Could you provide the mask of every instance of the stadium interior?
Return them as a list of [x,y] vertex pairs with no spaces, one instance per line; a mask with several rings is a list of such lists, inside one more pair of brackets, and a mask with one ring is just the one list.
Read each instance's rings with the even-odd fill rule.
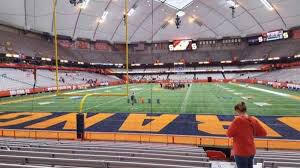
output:
[[300,0],[123,0],[0,0],[0,167],[7,168],[87,167],[116,168],[194,168],[198,167],[225,168],[234,168],[235,164],[230,152],[232,145],[232,138],[225,137],[228,127],[235,117],[234,105],[242,101],[247,103],[249,114],[257,119],[267,131],[267,137],[255,137],[255,144],[258,149],[254,161],[254,168],[300,168]]

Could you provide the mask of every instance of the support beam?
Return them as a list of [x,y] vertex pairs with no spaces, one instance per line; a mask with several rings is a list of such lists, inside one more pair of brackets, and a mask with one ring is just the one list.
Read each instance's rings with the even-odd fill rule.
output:
[[27,22],[27,11],[26,4],[26,0],[24,0],[24,12],[25,26],[25,30],[27,30],[28,23]]
[[[122,19],[120,21],[118,25],[114,31],[110,40],[112,41],[116,33],[123,21],[124,17],[122,14]],[[134,5],[131,6],[137,5],[136,4],[140,1],[138,0],[136,0],[134,4]],[[128,10],[132,9],[130,8],[132,7],[128,8]],[[127,10],[126,12],[128,12]]]
[[74,28],[72,36],[72,40],[75,36],[75,35],[78,23],[82,10],[83,9],[80,9],[78,14],[77,17]]
[[[95,40],[96,34],[100,25],[100,23],[98,22],[93,34],[93,40]],[[112,1],[113,0],[109,0],[109,1],[106,6],[104,10],[105,11],[107,11],[108,8]],[[101,15],[101,14],[100,13],[100,15]]]
[[208,5],[201,1],[196,1],[208,8],[219,14],[221,16],[228,22],[237,30],[238,30],[241,35],[242,33],[242,32],[231,20],[227,18],[221,13],[216,9]]
[[258,20],[254,17],[255,16],[251,14],[243,5],[238,2],[237,3],[239,6],[240,7],[244,10],[245,10],[246,13],[250,16],[251,16],[251,17],[261,29],[262,31],[266,31],[265,30]]
[[151,16],[152,16],[153,12],[154,12],[160,8],[162,5],[163,7],[163,3],[162,3],[154,9],[152,13],[152,10],[142,21],[137,27],[132,34],[129,39],[131,40],[134,36],[137,31],[141,28],[143,23]]

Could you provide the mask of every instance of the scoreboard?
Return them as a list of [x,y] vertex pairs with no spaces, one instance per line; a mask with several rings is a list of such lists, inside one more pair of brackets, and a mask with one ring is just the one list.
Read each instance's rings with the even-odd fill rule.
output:
[[281,30],[275,30],[277,31],[272,31],[265,33],[262,34],[258,36],[250,37],[249,36],[248,41],[249,45],[257,45],[264,42],[267,42],[279,40],[288,39],[289,37],[289,33],[287,31]]
[[263,41],[272,41],[286,39],[288,38],[288,33],[283,31],[284,30],[276,30],[278,31],[273,31],[263,34],[263,39],[266,39]]
[[192,40],[175,40],[169,44],[169,51],[188,51],[195,50],[197,49],[197,45],[195,41],[194,43]]

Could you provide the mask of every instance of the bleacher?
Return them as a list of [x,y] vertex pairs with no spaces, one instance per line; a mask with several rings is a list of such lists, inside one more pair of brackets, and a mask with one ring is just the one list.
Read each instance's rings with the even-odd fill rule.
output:
[[220,73],[203,73],[201,74],[196,74],[196,79],[202,80],[206,80],[208,77],[212,77],[212,79],[224,79],[223,75]]
[[75,141],[62,141],[42,140],[22,139],[0,138],[0,148],[1,152],[0,157],[0,167],[13,168],[23,167],[34,168],[61,167],[68,167],[77,168],[81,167],[114,168],[198,168],[211,167],[211,164],[204,150],[201,148],[189,146],[177,145],[153,144],[144,144],[116,142],[97,142]]
[[269,151],[263,150],[258,150],[254,160],[255,165],[256,164],[262,164],[262,167],[265,168],[299,168],[300,166],[300,152],[298,151],[283,151],[273,150]]
[[251,79],[255,78],[260,75],[264,74],[264,72],[243,72],[241,73],[225,73],[226,80],[227,79],[246,79],[250,78]]
[[282,82],[299,83],[300,83],[300,68],[294,68],[290,69],[283,69],[270,72],[265,73],[258,76],[257,75],[257,79],[266,80],[276,82],[274,81]]
[[[1,84],[0,86],[0,90],[10,90],[23,89],[32,88],[34,84],[34,76],[32,70],[24,70],[9,68],[0,68],[0,80]],[[111,75],[107,75],[99,74],[88,72],[78,72],[60,71],[59,74],[59,78],[64,78],[64,82],[60,81],[60,85],[66,85],[85,84],[89,79],[96,80],[100,82],[109,82],[121,80],[115,76]],[[37,70],[37,80],[36,87],[50,87],[55,86],[56,82],[55,81],[55,72],[47,70]]]
[[183,80],[193,80],[194,78],[194,74],[171,74],[169,77],[170,80],[180,81]]

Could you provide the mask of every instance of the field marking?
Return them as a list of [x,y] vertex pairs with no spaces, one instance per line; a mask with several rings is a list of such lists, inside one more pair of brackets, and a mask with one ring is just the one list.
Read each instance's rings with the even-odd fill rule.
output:
[[84,96],[71,96],[73,97],[70,97],[68,98],[73,100],[74,99],[79,99],[83,97]]
[[259,91],[272,94],[279,96],[285,97],[296,100],[300,100],[300,97],[298,96],[291,95],[286,93],[282,93],[278,92],[265,89],[255,87],[246,85],[236,84],[232,84],[238,86],[240,86],[241,87],[250,89]]
[[254,104],[261,107],[266,106],[270,106],[273,105],[265,102],[254,102]]
[[129,90],[132,91],[136,91],[143,90],[143,88],[139,88],[135,87]]
[[37,103],[40,105],[47,105],[55,103],[53,101],[51,102],[43,102]]
[[185,95],[184,101],[183,101],[181,106],[180,113],[185,113],[186,111],[187,101],[190,95],[191,90],[192,86],[192,84],[191,84],[187,91]]
[[[0,105],[3,105],[17,103],[31,101],[36,100],[48,98],[54,97],[57,95],[53,94],[55,95],[41,96],[39,96],[31,98],[28,98],[16,100],[12,100],[3,102],[0,102]],[[109,88],[118,87],[120,86],[108,86],[110,87],[98,88],[83,90],[75,91],[67,93],[65,94],[71,94],[83,92],[87,92],[97,90],[101,90]]]
[[42,99],[47,98],[53,97],[57,95],[50,95],[48,96],[40,96],[32,98],[28,98],[16,100],[13,100],[2,102],[0,104],[1,105],[11,104],[16,103],[25,102],[29,101]]
[[254,98],[251,96],[243,96],[242,99],[246,100],[250,100]]

